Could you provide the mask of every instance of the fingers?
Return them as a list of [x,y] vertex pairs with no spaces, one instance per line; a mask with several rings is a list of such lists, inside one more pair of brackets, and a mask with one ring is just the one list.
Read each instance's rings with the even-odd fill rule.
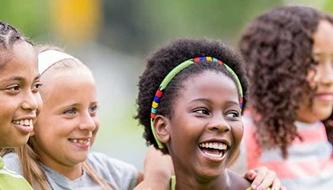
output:
[[261,167],[253,170],[249,170],[244,176],[247,180],[252,181],[251,188],[255,190],[264,190],[268,189],[277,190],[282,190],[286,188],[284,187],[283,187],[280,180],[277,176],[275,172],[265,167]]
[[272,188],[270,189],[274,190],[278,190],[282,189],[281,185],[282,187],[280,180],[277,178],[275,178],[273,182]]
[[254,170],[250,170],[248,171],[244,174],[244,178],[251,182],[254,180],[257,175],[256,171]]
[[[277,177],[275,172],[270,170],[266,170],[265,173],[259,174],[258,173],[258,177],[260,175],[264,176],[261,178],[260,177],[258,181],[257,185],[258,183],[257,189],[259,190],[263,190],[269,188],[272,184],[273,186],[275,181],[276,187],[277,185],[281,186],[280,181]],[[277,187],[277,189],[278,190],[281,188],[279,187]],[[262,181],[259,181],[260,180]]]
[[[255,177],[251,185],[251,187],[255,190],[259,190],[268,188],[273,181],[273,179],[269,178],[268,179],[267,172],[267,168],[259,168],[253,171],[257,172],[256,173]],[[269,183],[269,185],[267,186],[264,184]]]

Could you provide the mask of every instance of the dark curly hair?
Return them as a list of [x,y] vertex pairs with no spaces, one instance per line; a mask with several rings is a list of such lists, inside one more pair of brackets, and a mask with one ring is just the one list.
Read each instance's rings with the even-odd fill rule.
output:
[[316,30],[320,20],[327,20],[332,23],[333,18],[310,7],[290,6],[276,8],[263,14],[250,23],[241,38],[239,45],[241,53],[245,61],[245,66],[250,85],[249,96],[252,111],[260,116],[255,120],[258,143],[263,147],[269,148],[276,147],[280,148],[285,159],[288,155],[287,148],[295,138],[300,138],[294,123],[297,117],[296,113],[303,98],[307,95],[313,96],[314,91],[307,81],[307,74],[316,64],[312,56],[313,46],[313,35]]
[[[200,56],[210,56],[220,60],[229,66],[237,75],[241,83],[244,95],[246,94],[247,88],[247,84],[244,71],[242,67],[242,62],[239,56],[220,42],[203,39],[199,40],[189,39],[179,39],[155,52],[147,61],[146,69],[140,77],[138,85],[139,91],[137,102],[138,106],[136,119],[145,127],[144,137],[148,145],[153,144],[156,148],[158,147],[151,130],[150,121],[151,106],[154,96],[162,81],[169,72],[178,65],[187,60],[193,58]],[[194,64],[185,69],[174,77],[165,90],[157,113],[172,118],[172,108],[174,100],[180,92],[183,82],[193,76],[201,73],[205,71],[210,70],[223,73],[235,81],[233,77],[228,73],[224,66],[214,63],[207,64]],[[161,152],[167,153],[166,147]]]

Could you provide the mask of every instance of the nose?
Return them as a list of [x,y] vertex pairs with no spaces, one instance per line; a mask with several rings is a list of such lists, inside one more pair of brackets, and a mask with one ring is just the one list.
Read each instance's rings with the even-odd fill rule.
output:
[[98,126],[97,120],[96,116],[91,116],[89,112],[85,113],[82,113],[80,120],[80,126],[79,124],[80,129],[85,130],[94,131]]
[[333,83],[333,67],[331,62],[332,60],[328,61],[327,61],[324,67],[321,68],[320,74],[321,74],[320,78],[320,82],[325,85],[332,85]]
[[223,114],[215,114],[212,118],[212,119],[209,125],[208,124],[208,129],[211,131],[216,131],[225,133],[231,130],[231,127],[230,126],[225,119],[224,120]]
[[26,110],[31,111],[37,110],[38,106],[42,103],[39,102],[41,102],[41,98],[39,93],[34,93],[30,91],[28,93],[24,94],[24,100],[23,100],[21,105],[22,109]]

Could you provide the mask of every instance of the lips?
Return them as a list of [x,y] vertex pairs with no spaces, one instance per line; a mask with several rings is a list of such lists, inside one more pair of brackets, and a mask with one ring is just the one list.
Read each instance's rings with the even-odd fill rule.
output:
[[315,96],[315,98],[323,101],[333,101],[333,93],[325,92],[319,92],[321,93],[316,93]]
[[13,122],[11,122],[14,126],[14,127],[20,131],[25,134],[28,134],[32,132],[33,130],[33,125],[35,117],[31,116],[27,117],[18,118],[11,121]]
[[69,141],[76,147],[82,150],[88,150],[91,144],[91,139],[93,138],[89,137],[81,137],[77,138],[68,138]]
[[230,148],[230,144],[228,141],[222,140],[207,140],[209,141],[205,141],[198,144],[199,148],[204,157],[211,161],[218,162],[223,160],[227,152]]

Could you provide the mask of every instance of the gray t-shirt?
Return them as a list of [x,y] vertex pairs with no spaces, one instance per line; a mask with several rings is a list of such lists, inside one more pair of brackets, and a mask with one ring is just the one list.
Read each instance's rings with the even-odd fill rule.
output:
[[[103,178],[108,182],[117,190],[129,190],[134,188],[138,174],[138,172],[135,167],[122,161],[111,158],[105,155],[105,154],[93,152],[88,155],[88,162],[95,170],[97,174]],[[47,166],[43,165],[42,169],[43,168],[45,172],[52,189],[57,190],[99,190],[102,188],[84,171],[82,176],[74,180],[71,180],[60,174]],[[7,168],[16,172],[22,174],[21,164],[19,164],[19,160],[17,154],[13,153],[9,153],[2,157],[5,163]]]

